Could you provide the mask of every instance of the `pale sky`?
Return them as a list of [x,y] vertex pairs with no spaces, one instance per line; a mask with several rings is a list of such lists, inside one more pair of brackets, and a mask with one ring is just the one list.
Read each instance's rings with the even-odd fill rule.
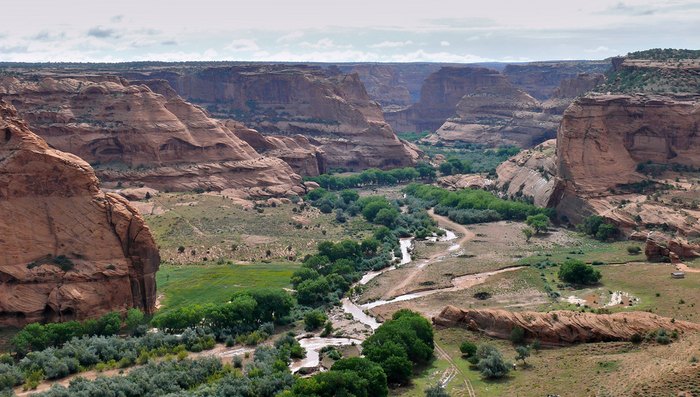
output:
[[345,1],[289,0],[168,0],[1,0],[0,61],[83,61],[102,62],[150,60],[174,61],[201,60],[327,62],[446,62],[522,61],[566,59],[600,59],[637,50],[660,47],[700,49],[700,1],[672,0],[628,0],[624,1],[590,0],[571,1],[563,0],[432,0],[428,1],[363,0]]

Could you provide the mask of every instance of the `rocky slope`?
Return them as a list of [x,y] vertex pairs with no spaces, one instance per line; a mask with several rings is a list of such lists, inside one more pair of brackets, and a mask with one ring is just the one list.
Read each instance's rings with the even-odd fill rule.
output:
[[348,72],[357,74],[367,90],[368,95],[374,100],[378,102],[383,108],[394,107],[404,107],[412,104],[411,94],[406,84],[403,80],[399,70],[396,66],[379,64],[364,64],[354,66]]
[[277,65],[234,66],[206,68],[144,74],[143,78],[166,78],[180,95],[204,106],[217,117],[236,119],[266,135],[284,136],[303,135],[315,146],[324,152],[328,167],[341,167],[349,169],[362,169],[372,167],[389,168],[413,164],[418,155],[410,146],[399,140],[385,120],[380,106],[369,97],[357,74],[342,74],[335,68],[324,69],[317,67]]
[[532,312],[514,312],[496,309],[460,309],[448,305],[433,321],[436,325],[447,326],[463,326],[470,330],[484,333],[489,336],[502,339],[508,339],[513,328],[520,327],[525,331],[525,337],[527,341],[537,340],[546,345],[554,346],[593,342],[628,341],[636,334],[642,336],[662,328],[668,331],[675,330],[682,332],[700,332],[700,324],[674,320],[645,312],[623,312],[611,314],[599,314],[570,311],[555,311],[550,313]]
[[154,240],[142,217],[120,196],[101,192],[93,169],[79,157],[50,148],[44,140],[31,132],[12,107],[0,101],[0,220],[0,270],[0,326],[18,326],[37,321],[60,321],[95,317],[111,311],[123,311],[134,306],[150,313],[155,309],[156,290],[155,277],[160,261]]
[[589,214],[598,214],[609,218],[624,227],[653,224],[694,235],[700,233],[700,213],[690,200],[697,195],[698,187],[688,175],[678,175],[671,172],[673,168],[691,171],[700,169],[700,96],[692,95],[681,96],[646,94],[622,95],[590,94],[576,100],[566,111],[558,132],[557,145],[557,174],[560,191],[557,208],[559,214],[575,222]]
[[300,185],[300,178],[281,160],[260,155],[222,123],[210,118],[203,110],[184,101],[163,81],[153,81],[149,83],[157,93],[146,85],[132,84],[121,78],[107,75],[37,76],[27,74],[19,78],[7,77],[0,79],[0,96],[13,104],[35,132],[47,140],[52,147],[77,155],[95,166],[99,178],[104,182],[139,185],[144,184],[161,190],[223,189],[232,188],[265,195],[290,193]]
[[523,151],[498,166],[496,172],[498,176],[497,187],[511,198],[524,198],[541,207],[549,207],[555,191],[556,183],[556,140],[551,139],[531,149]]

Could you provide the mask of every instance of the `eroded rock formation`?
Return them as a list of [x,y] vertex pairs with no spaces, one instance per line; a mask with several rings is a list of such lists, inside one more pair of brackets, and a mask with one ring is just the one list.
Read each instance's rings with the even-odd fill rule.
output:
[[191,190],[196,188],[220,190],[229,188],[247,190],[256,189],[257,194],[286,194],[299,187],[300,179],[284,162],[276,158],[262,156],[220,122],[209,117],[205,111],[184,101],[162,80],[151,81],[148,85],[162,94],[156,93],[147,85],[133,84],[116,76],[51,76],[47,77],[26,75],[19,78],[7,77],[0,79],[0,97],[13,104],[35,132],[55,148],[75,154],[94,165],[98,175],[103,182],[144,185],[162,190]]
[[496,170],[498,176],[497,187],[511,198],[525,198],[532,201],[536,206],[545,207],[551,206],[556,186],[556,140],[551,139],[531,149],[525,150],[499,165]]
[[579,343],[618,341],[629,341],[635,334],[643,336],[652,331],[663,329],[669,331],[676,330],[680,332],[700,332],[700,324],[691,323],[658,316],[648,312],[623,312],[611,314],[599,314],[570,311],[554,311],[549,313],[533,312],[514,312],[497,309],[459,309],[453,306],[446,306],[438,316],[432,319],[435,324],[443,326],[463,326],[470,330],[484,333],[489,336],[502,339],[510,339],[511,331],[517,326],[524,330],[525,339],[529,341],[537,340],[546,345],[567,345]]
[[96,317],[111,311],[124,311],[134,306],[150,313],[155,309],[156,291],[155,274],[161,261],[154,240],[142,217],[123,197],[100,191],[97,178],[91,167],[77,156],[50,148],[44,140],[31,132],[12,107],[0,101],[0,220],[0,290],[0,325],[20,326],[33,321],[60,321]]
[[357,74],[342,74],[336,68],[324,69],[318,67],[275,65],[242,65],[154,74],[150,77],[166,78],[179,94],[204,106],[218,118],[234,118],[266,135],[280,135],[284,136],[303,135],[315,146],[323,151],[328,167],[340,167],[357,170],[372,167],[386,168],[412,165],[418,156],[411,146],[399,140],[385,120],[380,106],[369,97]]
[[645,172],[642,163],[665,170],[675,167],[692,170],[700,169],[700,96],[692,95],[681,96],[646,94],[622,95],[590,94],[576,100],[566,111],[558,133],[557,144],[557,174],[561,195],[557,198],[559,214],[576,223],[589,214],[603,215],[624,227],[653,224],[690,234],[700,233],[700,212],[689,200],[673,203],[661,196],[654,199],[650,195],[655,193],[681,197],[697,190],[692,181],[672,180],[662,172],[656,175]]
[[386,113],[387,119],[397,131],[427,131],[436,132],[423,140],[427,143],[440,143],[449,145],[459,143],[477,144],[491,146],[514,145],[524,147],[529,147],[555,135],[559,118],[543,111],[539,101],[512,85],[499,71],[477,67],[444,67],[427,78],[421,93],[421,100],[410,108],[397,112]]

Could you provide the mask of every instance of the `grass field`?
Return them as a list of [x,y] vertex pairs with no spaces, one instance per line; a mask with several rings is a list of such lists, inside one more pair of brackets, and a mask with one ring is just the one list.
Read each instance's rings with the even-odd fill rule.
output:
[[214,264],[196,265],[163,265],[157,274],[158,292],[163,295],[161,312],[185,305],[192,304],[200,304],[224,302],[228,300],[234,292],[255,287],[263,287],[284,288],[290,286],[290,278],[292,274],[300,265],[293,262],[277,262],[273,263],[239,264],[230,264],[218,265]]
[[308,205],[304,207],[290,203],[253,208],[251,202],[246,206],[222,196],[188,193],[159,193],[146,204],[153,205],[152,214],[145,216],[160,248],[162,261],[172,263],[192,263],[225,260],[257,262],[265,259],[284,260],[301,257],[314,251],[318,242],[326,240],[339,240],[343,238],[361,239],[371,226],[359,216],[344,225],[337,222],[334,214],[323,214]]

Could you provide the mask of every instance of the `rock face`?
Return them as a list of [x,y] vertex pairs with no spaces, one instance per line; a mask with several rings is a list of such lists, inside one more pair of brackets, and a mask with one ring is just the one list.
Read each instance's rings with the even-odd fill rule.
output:
[[544,112],[539,102],[531,96],[515,87],[500,73],[491,69],[476,67],[445,67],[427,78],[422,90],[420,102],[403,111],[387,113],[387,119],[397,131],[430,131],[435,133],[424,139],[424,142],[435,144],[439,142],[448,145],[459,143],[477,144],[492,146],[514,145],[524,147],[530,147],[546,139],[554,137],[559,118]]
[[542,207],[547,207],[551,206],[555,191],[556,183],[556,140],[551,139],[531,149],[523,151],[498,166],[496,170],[498,176],[497,187],[511,198],[526,198],[530,200],[536,205]]
[[387,168],[413,165],[418,155],[411,146],[399,140],[385,120],[380,106],[370,99],[357,74],[342,74],[335,68],[325,70],[318,67],[275,65],[263,65],[247,66],[237,66],[154,74],[150,76],[166,78],[179,94],[202,105],[219,118],[234,118],[266,135],[285,136],[303,135],[315,146],[324,151],[327,166],[357,170],[372,167]]
[[700,257],[700,244],[692,244],[677,238],[673,238],[657,232],[652,232],[647,235],[645,246],[645,254],[648,260],[654,262],[671,262],[672,258],[685,259],[691,259]]
[[160,259],[154,240],[142,217],[120,196],[102,192],[92,168],[79,157],[50,148],[44,140],[31,132],[12,107],[0,101],[0,218],[4,220],[0,225],[0,326],[18,326],[37,321],[62,321],[96,317],[111,311],[124,311],[135,306],[150,314],[155,310],[156,291],[155,274],[159,267]]
[[8,77],[0,79],[0,97],[13,104],[35,132],[46,139],[51,146],[77,155],[95,166],[97,174],[103,182],[143,184],[162,190],[191,190],[197,188],[220,190],[230,188],[245,190],[255,189],[258,194],[283,194],[292,191],[300,182],[300,178],[280,159],[261,156],[249,145],[241,140],[222,123],[212,119],[201,109],[184,101],[162,80],[149,82],[150,86],[163,94],[158,94],[146,85],[131,84],[121,77],[99,76]]
[[402,79],[397,67],[389,65],[375,64],[362,64],[353,67],[349,72],[357,74],[365,86],[370,97],[375,100],[384,108],[395,106],[401,107],[410,105],[412,103],[411,94],[405,83]]
[[[557,177],[561,193],[557,200],[559,213],[576,222],[586,215],[594,213],[608,217],[624,227],[637,224],[665,224],[672,229],[688,233],[700,233],[700,227],[695,219],[700,218],[700,212],[690,206],[679,211],[668,203],[646,199],[646,195],[660,191],[693,190],[692,183],[684,187],[680,184],[669,187],[663,176],[656,177],[639,172],[641,163],[650,163],[663,167],[683,167],[690,170],[700,168],[700,96],[690,95],[681,96],[648,94],[616,95],[590,94],[575,101],[565,112],[557,137]],[[619,205],[623,199],[636,205]]]
[[468,310],[447,306],[433,321],[436,325],[447,326],[463,326],[470,330],[484,333],[489,336],[508,340],[514,327],[521,327],[525,332],[525,339],[531,341],[536,339],[546,345],[567,345],[579,343],[618,341],[629,341],[634,334],[643,335],[662,328],[669,331],[674,330],[681,332],[700,332],[700,324],[674,320],[645,312],[623,312],[611,314],[599,314],[568,311],[555,311],[550,313],[532,312],[512,312],[498,309]]
[[506,79],[497,71],[485,68],[473,67],[444,67],[427,77],[421,89],[420,101],[409,108],[398,112],[390,112],[386,113],[387,120],[397,132],[410,132],[435,131],[444,123],[446,119],[456,114],[456,106],[466,94],[473,92],[482,87],[501,90],[509,85]]
[[267,156],[281,159],[291,166],[296,173],[306,176],[316,176],[327,171],[327,166],[324,151],[313,145],[304,135],[282,136],[264,135],[255,130],[247,128],[240,122],[228,120],[224,123],[236,136],[247,143],[259,153]]
[[[562,94],[560,86],[564,80],[571,79],[576,79],[579,74],[584,73],[591,75],[605,73],[610,67],[610,62],[606,61],[572,61],[568,62],[540,62],[520,64],[511,64],[507,65],[503,72],[513,84],[539,100],[543,100],[553,97],[558,91],[558,96]],[[567,96],[574,97],[577,95]]]

